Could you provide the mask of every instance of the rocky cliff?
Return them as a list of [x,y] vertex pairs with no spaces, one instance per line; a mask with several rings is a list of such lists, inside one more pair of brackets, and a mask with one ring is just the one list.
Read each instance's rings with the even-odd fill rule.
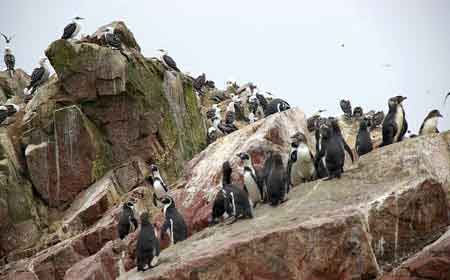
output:
[[[289,150],[290,136],[299,130],[307,135],[309,145],[314,148],[314,137],[308,133],[305,114],[298,108],[275,114],[250,125],[239,125],[240,129],[206,146],[204,108],[198,104],[211,104],[206,100],[197,101],[190,79],[181,73],[168,72],[157,60],[145,59],[133,35],[122,22],[112,23],[124,46],[124,53],[105,47],[99,31],[73,44],[59,39],[49,45],[46,54],[56,72],[27,104],[20,103],[22,110],[0,128],[0,279],[250,279],[450,279],[449,228],[450,172],[450,132],[411,139],[373,151],[352,164],[348,162],[343,176],[340,180],[310,182],[293,187],[287,202],[276,208],[265,205],[255,208],[255,218],[230,225],[221,224],[209,226],[212,202],[220,186],[222,162],[229,160],[233,167],[233,181],[240,185],[243,181],[241,163],[236,155],[241,152],[250,152],[255,168],[260,169],[270,151],[280,152],[286,165]],[[145,179],[149,162],[158,164],[171,187],[171,194],[188,225],[190,238],[163,250],[158,267],[144,273],[136,273],[134,251],[138,230],[119,242],[117,235],[117,223],[122,203],[132,197],[138,199],[135,212],[150,211],[153,222],[159,227],[162,221],[161,212],[150,203],[152,190]],[[0,93],[19,102],[28,76],[20,71],[13,79],[0,75]],[[341,124],[345,138],[353,148],[357,129],[356,122]],[[380,141],[380,130],[373,132],[374,142]],[[227,100],[219,106],[226,108]]]

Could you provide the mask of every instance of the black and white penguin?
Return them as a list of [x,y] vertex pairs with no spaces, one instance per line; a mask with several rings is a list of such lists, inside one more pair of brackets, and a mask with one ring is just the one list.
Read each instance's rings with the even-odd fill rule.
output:
[[179,68],[178,68],[176,63],[173,59],[173,58],[168,55],[167,51],[163,50],[165,49],[160,49],[158,50],[160,53],[160,59],[163,64],[170,70],[173,70],[177,72],[180,72]]
[[150,182],[153,187],[153,203],[155,207],[161,207],[160,203],[162,198],[168,195],[168,188],[160,173],[159,167],[155,165],[151,165],[150,168],[152,175],[147,178]]
[[405,116],[405,112],[403,108],[402,103],[407,98],[402,96],[397,96],[389,99],[388,105],[389,107],[389,111],[385,118],[383,122],[382,129],[383,143],[382,141],[381,147],[389,145],[393,143],[399,142],[402,140],[408,129],[408,125]]
[[271,157],[271,164],[269,172],[268,170],[267,182],[267,186],[268,200],[271,206],[276,206],[286,201],[287,197],[286,196],[288,192],[288,183],[286,171],[285,167],[284,167],[281,155],[278,153],[273,153]]
[[83,18],[76,16],[78,17],[73,18],[72,22],[65,27],[64,30],[63,34],[61,38],[62,39],[69,40],[73,39],[77,36],[81,29],[81,25],[77,22],[84,19]]
[[[218,129],[226,135],[238,130],[238,129],[234,124],[234,119],[235,121],[234,114],[235,113],[228,111],[225,116],[225,121],[220,122],[217,126]],[[213,119],[213,124],[214,122],[214,117]]]
[[119,238],[123,240],[129,233],[134,231],[138,228],[138,223],[135,217],[134,209],[134,205],[133,201],[130,201],[123,204],[122,211],[119,218],[118,227],[118,232]]
[[149,213],[145,212],[141,214],[140,220],[141,222],[141,227],[138,236],[136,247],[137,267],[137,271],[144,271],[151,268],[155,267],[158,263],[158,259],[160,252],[160,245],[155,228],[154,228],[149,219]]
[[206,83],[206,77],[205,73],[202,73],[201,75],[194,79],[193,80],[192,84],[194,88],[199,95],[204,95],[203,88],[203,87]]
[[207,145],[209,145],[217,140],[219,136],[218,129],[213,126],[212,126],[208,128],[207,135]]
[[50,74],[48,66],[46,64],[47,58],[41,58],[39,62],[39,67],[35,68],[32,73],[31,78],[31,80],[29,84],[24,90],[24,95],[31,96],[35,91],[38,87],[45,83],[48,79]]
[[292,138],[291,147],[291,151],[289,155],[287,173],[288,184],[289,188],[290,188],[304,182],[313,181],[316,175],[314,161],[314,157],[307,143],[306,137],[303,133],[299,132],[290,137]]
[[165,207],[163,209],[165,220],[161,228],[161,237],[163,240],[165,232],[170,238],[170,244],[173,245],[184,240],[188,238],[188,231],[187,226],[183,217],[176,208],[173,198],[167,195],[161,201]]
[[345,160],[345,156],[344,149],[342,142],[341,136],[338,135],[333,127],[324,124],[321,128],[322,139],[321,140],[321,149],[318,153],[315,160],[317,165],[324,157],[325,161],[325,166],[327,170],[328,174],[328,178],[325,180],[329,180],[335,178],[340,178],[342,173]]
[[363,111],[362,107],[358,107],[360,106],[356,107],[355,106],[353,113],[353,118],[359,119],[363,117],[364,114]]
[[351,104],[349,100],[344,100],[344,99],[340,101],[340,106],[343,112],[346,119],[349,120],[352,118],[352,108]]
[[229,223],[231,224],[235,222],[239,219],[253,218],[252,206],[251,206],[249,197],[247,192],[240,188],[234,185],[231,180],[232,169],[230,164],[227,160],[226,162],[224,162],[222,167],[223,171],[223,181],[222,190],[225,200],[225,212],[230,213],[233,220]]
[[437,110],[432,110],[432,111],[428,113],[421,126],[419,131],[419,135],[425,135],[430,134],[439,133],[439,131],[437,127],[439,118],[443,118],[442,114]]
[[350,147],[346,141],[345,140],[342,133],[337,119],[333,117],[329,117],[328,121],[330,122],[330,126],[333,130],[334,134],[335,135],[341,140],[341,144],[343,148],[349,155],[353,163],[354,161],[354,156],[352,151]]
[[269,116],[270,115],[290,109],[290,105],[285,101],[281,99],[277,98],[269,102],[264,112],[265,117]]
[[256,173],[252,163],[251,157],[249,153],[239,153],[237,156],[241,159],[244,164],[243,172],[244,182],[244,189],[248,194],[254,209],[258,203],[262,203],[264,200],[264,196],[263,185],[261,179],[257,177],[257,173]]
[[372,151],[373,149],[373,145],[368,124],[368,119],[365,118],[360,121],[360,124],[359,129],[356,140],[355,149],[359,157]]
[[15,69],[14,71],[15,65],[15,57],[12,52],[12,50],[8,47],[6,47],[5,50],[4,58],[4,62],[6,66],[10,76],[12,78],[14,75]]

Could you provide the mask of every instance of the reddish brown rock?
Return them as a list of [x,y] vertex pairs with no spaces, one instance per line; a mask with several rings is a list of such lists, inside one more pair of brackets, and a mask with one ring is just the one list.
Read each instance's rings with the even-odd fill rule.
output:
[[381,278],[383,280],[418,280],[439,279],[446,280],[450,279],[450,230],[446,230],[448,231],[436,241],[419,252],[403,263],[391,273]]

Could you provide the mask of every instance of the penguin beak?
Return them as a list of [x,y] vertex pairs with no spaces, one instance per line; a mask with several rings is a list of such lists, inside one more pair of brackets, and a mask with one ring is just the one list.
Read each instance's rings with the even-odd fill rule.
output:
[[437,117],[443,118],[443,115],[439,112],[438,111]]
[[408,98],[406,97],[401,96],[400,99],[399,103],[401,103]]

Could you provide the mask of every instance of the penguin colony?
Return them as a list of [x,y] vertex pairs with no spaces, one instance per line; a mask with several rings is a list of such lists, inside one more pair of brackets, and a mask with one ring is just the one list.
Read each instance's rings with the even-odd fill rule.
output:
[[[255,169],[250,150],[236,154],[242,163],[243,185],[233,183],[231,175],[233,171],[230,161],[225,161],[222,166],[222,184],[215,197],[212,207],[211,224],[229,220],[228,225],[240,219],[252,219],[258,205],[267,203],[275,207],[285,202],[291,189],[299,184],[320,179],[329,180],[342,178],[346,152],[354,162],[352,150],[344,139],[337,119],[332,117],[324,118],[319,115],[326,110],[321,110],[307,121],[308,131],[314,133],[316,142],[315,151],[312,150],[304,133],[296,131],[291,137],[290,153],[285,167],[281,154],[274,151],[266,153],[263,168]],[[129,234],[139,229],[136,247],[136,263],[138,272],[157,267],[160,250],[160,240],[168,239],[171,246],[188,238],[188,228],[182,215],[178,210],[158,166],[152,164],[150,168],[150,175],[145,178],[153,193],[153,206],[161,210],[164,220],[158,235],[157,227],[152,224],[150,214],[144,211],[139,215],[139,226],[135,211],[136,200],[131,199],[123,204],[117,227],[119,239],[126,239]],[[209,100],[215,102],[205,114],[210,123],[207,132],[207,143],[211,144],[219,138],[238,130],[234,120],[251,124],[270,115],[290,109],[290,105],[285,101],[259,89],[255,84],[249,83],[240,86],[231,79],[227,82],[225,91],[216,90],[214,82],[207,79],[204,73],[196,78],[186,75],[182,75],[191,82],[199,100],[209,94]],[[354,149],[359,157],[371,152],[375,148],[371,139],[371,130],[381,126],[383,139],[381,147],[402,141],[408,131],[408,125],[403,104],[407,97],[396,96],[388,99],[388,113],[370,111],[365,114],[362,107],[356,107],[352,110],[350,100],[340,100],[340,106],[344,114],[344,121],[359,121],[359,128]],[[26,101],[30,100],[39,87],[47,82],[50,74],[45,57],[39,60],[39,66],[33,70],[30,83],[25,89]],[[108,26],[103,31],[102,35],[105,46],[118,51],[129,60],[120,38],[114,31],[114,27]],[[427,115],[420,128],[419,135],[438,133],[438,119],[444,116],[437,110],[433,110]],[[80,21],[84,19],[76,16],[64,29],[61,39],[73,43],[81,28]],[[8,37],[2,33],[6,43],[4,61],[10,76],[14,76],[15,58],[9,46],[13,36]],[[176,74],[181,72],[174,59],[169,56],[167,50],[159,49],[159,60],[170,73]],[[0,123],[20,109],[16,104],[4,104],[0,109]],[[219,103],[230,99],[223,116]]]

